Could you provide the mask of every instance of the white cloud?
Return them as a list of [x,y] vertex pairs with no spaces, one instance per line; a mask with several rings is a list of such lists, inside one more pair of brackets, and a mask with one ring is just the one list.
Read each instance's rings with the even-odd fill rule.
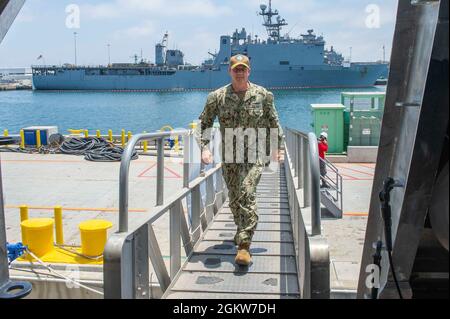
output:
[[80,10],[81,16],[85,15],[89,18],[94,19],[102,19],[115,18],[119,17],[121,13],[118,7],[114,4],[106,3],[101,3],[103,4],[93,5],[85,5],[81,6]]
[[148,21],[144,21],[141,25],[135,26],[125,29],[116,31],[114,34],[114,38],[118,40],[125,38],[130,38],[135,39],[144,37],[148,38],[150,36],[154,34],[155,30],[154,25],[152,21],[146,20]]
[[226,6],[219,5],[210,0],[193,0],[189,1],[183,0],[116,0],[111,3],[101,3],[97,5],[86,5],[82,7],[82,12],[92,19],[102,19],[122,17],[128,17],[131,15],[143,15],[155,17],[168,16],[188,16],[210,18],[232,14],[232,9]]

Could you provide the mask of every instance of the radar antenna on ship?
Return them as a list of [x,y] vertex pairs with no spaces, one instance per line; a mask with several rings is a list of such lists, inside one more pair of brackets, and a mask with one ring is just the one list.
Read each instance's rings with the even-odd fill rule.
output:
[[168,47],[168,43],[169,35],[168,31],[166,31],[161,42],[155,45],[155,64],[159,66],[164,66],[166,63],[165,59],[166,53],[166,48]]
[[135,54],[129,58],[133,58],[134,60],[134,64],[138,64],[139,56],[140,55]]
[[[278,10],[272,10],[271,0],[269,0],[269,8],[267,5],[263,4],[260,5],[261,12],[258,14],[264,17],[264,22],[263,26],[266,28],[269,38],[270,38],[277,42],[280,40],[280,36],[282,27],[289,25],[286,21],[279,16]],[[272,18],[277,15],[276,22],[272,22]]]

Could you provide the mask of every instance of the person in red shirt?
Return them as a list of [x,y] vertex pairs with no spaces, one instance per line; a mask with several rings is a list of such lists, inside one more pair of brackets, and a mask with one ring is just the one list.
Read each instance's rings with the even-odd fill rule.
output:
[[327,142],[328,135],[325,131],[320,134],[318,145],[320,166],[321,182],[321,187],[324,187],[328,188],[328,186],[325,180],[325,177],[327,173],[325,158],[325,155],[328,150],[328,140]]

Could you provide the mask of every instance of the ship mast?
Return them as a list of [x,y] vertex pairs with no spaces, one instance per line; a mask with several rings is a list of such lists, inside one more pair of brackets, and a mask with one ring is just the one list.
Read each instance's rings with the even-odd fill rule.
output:
[[[268,10],[265,4],[260,5],[261,13],[260,11],[259,15],[263,16],[264,22],[263,26],[266,28],[269,38],[273,39],[274,41],[279,42],[281,35],[281,31],[282,27],[288,25],[285,20],[279,16],[278,10],[272,10],[271,0],[269,0],[269,5]],[[276,17],[276,22],[272,22],[272,17]]]

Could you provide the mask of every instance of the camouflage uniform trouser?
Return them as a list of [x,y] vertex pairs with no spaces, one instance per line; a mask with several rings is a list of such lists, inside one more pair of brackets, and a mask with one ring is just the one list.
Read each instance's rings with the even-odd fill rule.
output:
[[229,206],[234,218],[235,223],[237,226],[237,232],[235,236],[235,240],[238,245],[243,244],[251,244],[252,239],[258,222],[256,195],[256,188],[260,180],[263,169],[263,166],[251,163],[223,163],[223,175],[228,188]]

